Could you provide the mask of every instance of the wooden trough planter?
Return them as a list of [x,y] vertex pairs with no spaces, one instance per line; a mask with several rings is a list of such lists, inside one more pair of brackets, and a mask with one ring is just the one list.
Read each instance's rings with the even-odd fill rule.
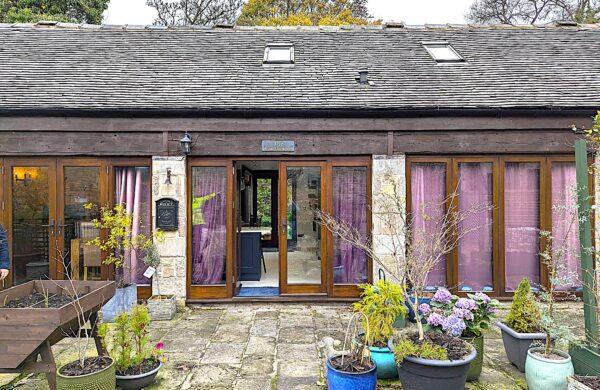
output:
[[[115,281],[73,281],[46,280],[42,281],[32,281],[0,292],[0,373],[46,373],[50,389],[54,390],[56,386],[56,366],[51,346],[68,336],[76,337],[79,333],[78,317],[82,310],[90,321],[96,324],[98,311],[115,293]],[[67,303],[60,307],[54,308],[47,308],[44,301],[35,307],[19,308],[6,308],[7,303],[15,299],[26,297],[35,292],[52,295],[73,295],[73,285],[79,296],[78,300]],[[103,354],[102,346],[95,332],[97,327],[93,326],[93,335],[99,355]],[[42,359],[37,361],[38,354]]]

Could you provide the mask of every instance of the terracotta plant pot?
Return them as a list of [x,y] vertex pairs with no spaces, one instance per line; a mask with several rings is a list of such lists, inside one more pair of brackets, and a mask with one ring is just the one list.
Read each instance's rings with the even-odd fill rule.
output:
[[115,375],[115,366],[113,360],[110,365],[102,370],[94,373],[78,376],[63,376],[60,372],[65,365],[61,366],[57,371],[56,376],[57,390],[88,390],[92,389],[97,390],[113,390],[116,388]]
[[158,373],[163,366],[161,362],[158,367],[146,373],[135,375],[116,375],[116,384],[123,390],[138,390],[147,387],[152,384],[155,380]]
[[[468,356],[461,360],[449,361],[451,360],[434,360],[411,357],[406,357],[398,367],[398,374],[403,390],[464,390],[468,372],[471,362],[476,358],[477,352],[473,347]],[[389,347],[393,352],[393,343],[394,337],[387,342]]]
[[528,350],[526,362],[525,373],[527,384],[529,390],[567,390],[567,377],[572,376],[574,371],[570,356],[564,352],[556,350],[551,350],[554,354],[559,355],[564,358],[559,360],[552,359],[537,355],[535,352],[543,352],[545,347],[535,347]]
[[497,322],[496,324],[501,330],[503,342],[506,354],[511,364],[515,365],[520,372],[525,372],[525,364],[527,356],[527,352],[533,343],[536,342],[544,343],[547,334],[542,332],[536,333],[519,333],[515,331],[503,322]]

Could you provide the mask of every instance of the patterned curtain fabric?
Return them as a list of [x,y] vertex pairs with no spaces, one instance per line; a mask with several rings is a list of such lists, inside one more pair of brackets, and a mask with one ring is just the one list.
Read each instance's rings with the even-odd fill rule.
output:
[[[458,261],[459,291],[493,291],[493,213],[491,208],[488,210],[481,210],[476,214],[470,215],[460,224],[459,229],[467,232],[458,243]],[[474,208],[479,210],[484,205],[493,205],[493,196],[492,163],[459,163],[458,203],[460,212]]]
[[[413,221],[413,240],[418,240],[428,237],[439,228],[439,225],[445,213],[446,185],[446,163],[416,163],[411,165],[411,210]],[[446,286],[446,264],[443,260],[438,263],[436,267],[429,272],[427,279],[427,283],[428,287]]]
[[577,214],[576,185],[576,171],[575,164],[570,162],[552,164],[552,234],[554,238],[553,245],[557,248],[561,248],[565,249],[564,267],[560,267],[558,274],[559,283],[558,290],[573,290],[582,286],[582,277],[580,257],[579,229],[577,219],[573,217]]
[[222,167],[194,167],[192,177],[192,285],[212,285],[225,283],[226,237],[226,198],[227,182],[226,169]]
[[[365,167],[333,167],[333,214],[336,218],[353,226],[363,235],[368,235],[367,216],[367,171]],[[367,282],[367,257],[365,253],[335,236],[334,241],[334,284],[358,284]]]
[[[115,167],[115,203],[124,206],[127,212],[132,215],[132,235],[144,234],[148,238],[151,234],[151,226],[150,187],[150,176],[148,167]],[[124,255],[125,265],[121,270],[125,283],[150,284],[150,280],[143,276],[146,267],[143,261],[145,255],[142,251],[128,250]]]
[[504,183],[505,245],[505,291],[514,291],[523,277],[527,277],[533,285],[540,283],[540,261],[539,257],[540,247],[539,239],[540,219],[540,163],[507,162],[505,166]]

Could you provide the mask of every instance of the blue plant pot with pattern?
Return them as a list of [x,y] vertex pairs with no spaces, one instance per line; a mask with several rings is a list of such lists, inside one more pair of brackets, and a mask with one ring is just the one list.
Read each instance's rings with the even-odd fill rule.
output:
[[544,352],[544,347],[537,347],[528,349],[525,367],[525,374],[528,387],[529,390],[567,390],[567,377],[574,375],[574,370],[570,355],[561,351],[553,350],[551,352],[564,358],[562,359],[553,359],[545,358],[534,353],[535,352]]
[[337,370],[331,366],[331,358],[336,357],[334,356],[327,359],[327,374],[328,390],[376,390],[377,382],[377,377],[376,373],[377,367],[377,363],[373,360],[374,366],[371,370],[359,373],[349,373]]

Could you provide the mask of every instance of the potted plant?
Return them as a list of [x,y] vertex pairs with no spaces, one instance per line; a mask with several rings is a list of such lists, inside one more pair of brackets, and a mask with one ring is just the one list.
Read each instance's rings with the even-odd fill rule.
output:
[[[395,364],[394,357],[388,347],[387,342],[393,335],[394,330],[393,325],[397,318],[405,318],[407,310],[404,301],[404,295],[402,286],[384,280],[380,280],[375,284],[362,284],[358,287],[362,288],[361,301],[354,303],[354,311],[364,314],[362,325],[365,330],[369,327],[368,332],[370,335],[371,343],[369,347],[371,354],[371,359],[377,364],[377,378],[384,379],[388,379],[397,377],[397,369]],[[364,342],[364,336],[359,341]]]
[[[528,350],[525,365],[526,381],[530,390],[567,389],[567,378],[575,373],[571,358],[569,354],[556,348],[555,344],[566,348],[571,344],[577,342],[571,330],[564,322],[557,318],[555,310],[555,301],[558,286],[573,285],[574,275],[568,272],[565,264],[566,256],[569,250],[567,240],[570,228],[574,225],[578,213],[574,212],[569,215],[573,223],[567,218],[566,228],[564,232],[564,237],[556,237],[547,231],[541,231],[539,236],[547,242],[540,256],[541,260],[547,271],[548,277],[548,286],[542,288],[537,297],[537,302],[541,315],[540,327],[546,332],[545,345],[540,347],[534,346]],[[553,211],[568,210],[568,205],[553,205]],[[567,299],[570,293],[560,291]]]
[[[327,370],[327,382],[329,390],[345,390],[349,389],[358,390],[375,390],[377,386],[376,362],[371,358],[369,341],[370,339],[368,319],[363,313],[354,313],[349,322],[345,335],[343,347],[344,352],[338,355],[334,355],[327,358],[326,362]],[[363,343],[350,342],[350,351],[345,351],[351,328],[353,329],[352,339],[356,339],[358,336],[357,316],[361,316],[366,323]]]
[[494,318],[499,302],[489,297],[484,293],[468,294],[466,298],[450,294],[450,292],[444,289],[439,289],[428,304],[421,304],[418,309],[426,318],[426,327],[428,330],[445,331],[444,326],[450,316],[454,316],[463,321],[465,325],[460,335],[463,340],[474,346],[477,352],[476,358],[471,363],[467,376],[467,381],[474,381],[478,379],[481,373],[483,364],[483,351],[484,345],[483,330],[489,328],[491,320]]
[[176,297],[173,295],[161,295],[159,283],[160,279],[158,275],[161,258],[155,243],[151,243],[146,250],[144,261],[145,265],[149,267],[152,271],[153,276],[152,278],[153,284],[156,288],[156,294],[154,294],[147,300],[147,306],[152,320],[171,320],[174,316],[176,312]]
[[541,315],[529,282],[528,278],[523,278],[515,291],[509,313],[503,322],[498,322],[497,325],[501,331],[503,343],[507,357],[510,363],[517,367],[520,372],[525,372],[525,363],[527,356],[527,352],[531,345],[542,342],[546,337],[546,335],[541,329]]
[[[100,217],[92,220],[94,228],[99,229],[106,232],[106,236],[100,235],[88,241],[85,245],[93,245],[99,248],[106,256],[103,261],[104,265],[114,266],[117,285],[115,296],[104,305],[102,311],[104,322],[112,322],[120,313],[130,312],[132,307],[137,303],[137,288],[136,283],[137,269],[132,269],[131,262],[132,257],[141,259],[143,254],[153,242],[153,238],[160,239],[162,233],[157,230],[150,235],[143,234],[144,228],[141,224],[141,220],[134,218],[133,214],[129,213],[123,205],[118,204],[113,207],[102,206],[98,210]],[[98,207],[92,203],[84,205],[88,209],[93,209]]]
[[600,377],[596,376],[584,376],[575,375],[567,377],[567,390],[600,390]]
[[[148,338],[148,329],[150,318],[147,308],[142,305],[135,305],[130,313],[121,313],[115,320],[115,328],[110,337],[111,343],[104,346],[115,361],[116,377],[116,383],[122,390],[132,390],[141,389],[148,386],[154,382],[157,374],[162,367],[162,350],[163,344],[159,343],[152,347]],[[109,333],[107,324],[103,324],[99,329],[100,333],[105,341],[108,337]]]

